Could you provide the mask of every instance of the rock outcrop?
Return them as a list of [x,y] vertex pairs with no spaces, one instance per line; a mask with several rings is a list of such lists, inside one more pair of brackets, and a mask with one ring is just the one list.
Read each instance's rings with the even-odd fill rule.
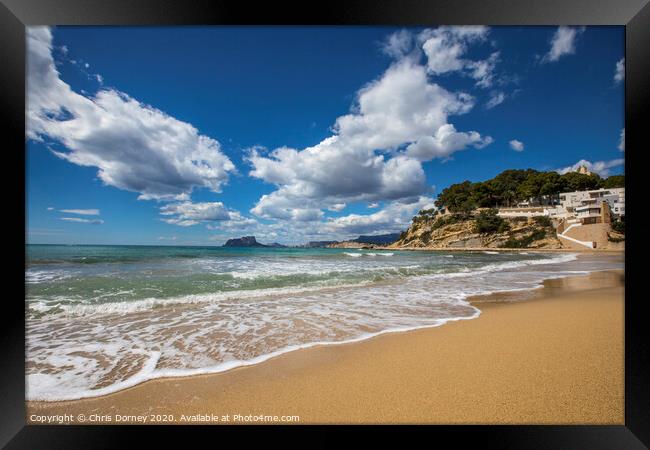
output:
[[246,236],[239,238],[230,239],[222,246],[227,247],[266,247],[266,246],[256,241],[255,236]]

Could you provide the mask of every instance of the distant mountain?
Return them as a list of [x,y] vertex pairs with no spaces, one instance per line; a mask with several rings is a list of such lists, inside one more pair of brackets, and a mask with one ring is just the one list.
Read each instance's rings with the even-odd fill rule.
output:
[[338,243],[338,241],[311,241],[305,245],[305,247],[312,248],[323,248],[327,246],[328,245]]
[[266,247],[279,248],[286,248],[287,246],[282,244],[276,243],[273,243],[265,245]]
[[255,236],[245,236],[240,238],[230,239],[222,246],[224,247],[268,247],[258,242],[257,243]]
[[391,234],[376,235],[370,236],[362,235],[352,241],[354,242],[371,244],[386,245],[390,244],[399,240],[400,233],[389,233]]

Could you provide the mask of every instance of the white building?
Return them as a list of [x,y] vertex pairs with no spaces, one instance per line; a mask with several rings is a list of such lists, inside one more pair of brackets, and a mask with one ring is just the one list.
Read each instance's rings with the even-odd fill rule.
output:
[[625,188],[614,188],[610,189],[603,189],[562,193],[559,195],[561,207],[569,213],[575,214],[576,218],[583,220],[581,221],[591,222],[600,217],[602,202],[607,202],[614,217],[620,217],[625,216]]
[[559,205],[535,206],[526,205],[510,208],[499,208],[498,215],[502,217],[533,217],[546,216],[552,219],[565,219],[570,223],[600,223],[607,214],[603,215],[602,206],[603,202],[607,203],[613,217],[618,218],[625,216],[625,188],[612,188],[587,191],[568,192],[559,194]]

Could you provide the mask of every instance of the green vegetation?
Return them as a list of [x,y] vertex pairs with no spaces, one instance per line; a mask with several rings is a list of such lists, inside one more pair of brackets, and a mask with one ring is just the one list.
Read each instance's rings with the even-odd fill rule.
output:
[[625,186],[625,176],[623,175],[613,175],[604,180],[601,187],[609,189],[614,188],[624,188]]
[[414,216],[412,220],[414,224],[422,222],[426,222],[430,221],[434,219],[438,213],[437,209],[432,208],[430,209],[426,209],[420,210],[416,216]]
[[611,228],[615,231],[622,234],[625,234],[625,222],[620,220],[616,220],[611,223]]
[[452,185],[442,190],[435,202],[437,208],[448,208],[450,212],[459,213],[468,213],[477,208],[483,207],[492,208],[500,206],[505,207],[513,206],[518,202],[532,198],[541,201],[545,198],[554,197],[563,192],[620,187],[624,187],[624,175],[611,176],[605,179],[596,174],[587,175],[575,172],[571,172],[561,175],[556,172],[541,172],[531,169],[525,170],[506,170],[490,180],[475,183],[466,181]]
[[534,217],[534,220],[537,225],[544,227],[552,227],[552,223],[551,219],[547,216],[536,216],[538,217]]
[[471,218],[471,215],[467,213],[456,213],[445,216],[441,216],[431,225],[431,230],[434,230],[450,224],[462,222]]
[[476,217],[476,221],[475,230],[477,233],[486,234],[501,233],[507,231],[510,227],[506,221],[497,215],[498,211],[497,209],[482,210]]
[[543,240],[546,236],[546,231],[543,229],[539,229],[534,231],[530,234],[519,239],[511,237],[504,243],[499,247],[504,248],[526,248],[530,246],[534,241]]

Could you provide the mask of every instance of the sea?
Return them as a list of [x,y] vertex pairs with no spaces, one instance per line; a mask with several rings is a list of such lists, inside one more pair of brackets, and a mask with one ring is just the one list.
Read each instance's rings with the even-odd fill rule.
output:
[[481,310],[468,302],[468,297],[502,291],[528,290],[540,287],[545,279],[587,274],[593,271],[623,268],[622,258],[607,258],[569,253],[405,251],[308,248],[258,248],[143,246],[26,245],[26,399],[49,401],[78,399],[109,394],[155,378],[214,373],[256,363],[296,349],[358,341],[385,333],[440,326],[451,321],[476,319]]

